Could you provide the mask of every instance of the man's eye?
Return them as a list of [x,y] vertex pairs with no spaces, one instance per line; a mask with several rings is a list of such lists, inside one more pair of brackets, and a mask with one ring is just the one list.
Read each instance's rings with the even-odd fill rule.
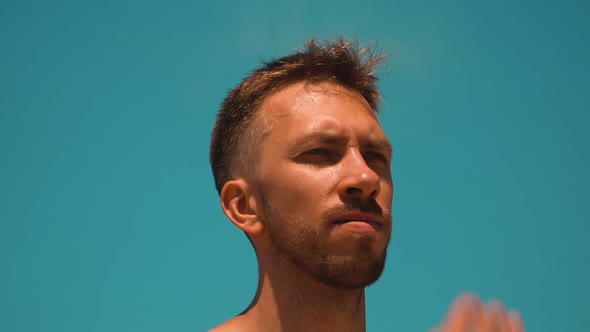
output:
[[317,155],[322,156],[322,155],[326,156],[331,154],[331,152],[326,148],[316,148],[306,152],[305,154],[312,155]]
[[378,152],[371,151],[366,153],[365,154],[365,159],[368,160],[381,161],[379,162],[389,163],[389,159],[383,154]]
[[339,158],[338,152],[332,149],[326,148],[315,148],[307,151],[300,155],[298,159],[300,162],[312,164],[331,164],[337,162]]

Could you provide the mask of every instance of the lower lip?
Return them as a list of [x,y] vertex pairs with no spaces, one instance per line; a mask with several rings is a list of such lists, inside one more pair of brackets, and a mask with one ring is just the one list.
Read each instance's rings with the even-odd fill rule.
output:
[[347,230],[352,232],[363,233],[372,233],[380,231],[381,225],[366,222],[362,221],[350,221],[341,224],[337,224],[339,227]]

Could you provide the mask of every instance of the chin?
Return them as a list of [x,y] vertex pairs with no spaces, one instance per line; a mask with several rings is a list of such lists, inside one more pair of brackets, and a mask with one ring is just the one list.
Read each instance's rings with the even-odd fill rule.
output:
[[364,288],[369,286],[376,282],[381,276],[385,265],[386,253],[379,257],[357,257],[345,259],[340,258],[331,260],[324,268],[322,272],[315,274],[322,283],[335,288],[352,290]]

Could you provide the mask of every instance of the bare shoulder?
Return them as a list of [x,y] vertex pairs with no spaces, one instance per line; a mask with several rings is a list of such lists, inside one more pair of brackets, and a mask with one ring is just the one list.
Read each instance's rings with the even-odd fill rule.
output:
[[240,316],[233,318],[218,326],[213,328],[207,332],[247,332],[251,330],[248,328],[243,320]]

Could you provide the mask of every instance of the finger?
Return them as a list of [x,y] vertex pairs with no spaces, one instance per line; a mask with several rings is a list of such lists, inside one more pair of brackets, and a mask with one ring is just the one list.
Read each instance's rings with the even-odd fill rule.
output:
[[481,302],[477,296],[473,294],[463,294],[454,301],[450,308],[444,323],[443,322],[444,331],[467,331],[478,326],[482,326],[485,321],[485,314]]
[[507,312],[504,306],[501,302],[494,300],[490,300],[486,305],[485,309],[486,319],[484,331],[502,331],[509,332],[510,325]]
[[524,323],[520,314],[518,311],[511,311],[508,313],[508,317],[510,328],[509,332],[525,332],[525,330]]

